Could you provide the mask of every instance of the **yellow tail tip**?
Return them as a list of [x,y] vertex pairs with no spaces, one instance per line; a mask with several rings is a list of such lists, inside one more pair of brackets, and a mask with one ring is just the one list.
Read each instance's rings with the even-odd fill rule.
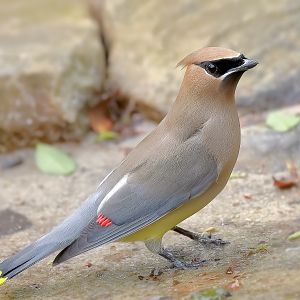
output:
[[8,277],[1,277],[0,280],[0,286],[6,282],[7,278]]
[[2,277],[1,274],[2,276],[2,271],[0,271],[0,286],[6,282],[7,278],[8,277]]

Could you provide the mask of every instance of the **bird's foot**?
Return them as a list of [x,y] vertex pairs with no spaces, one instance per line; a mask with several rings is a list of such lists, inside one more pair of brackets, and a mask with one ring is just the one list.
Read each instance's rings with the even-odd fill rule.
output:
[[188,269],[199,269],[197,268],[202,267],[205,261],[199,261],[185,262],[177,260],[173,262],[170,268],[171,269],[187,270]]
[[153,268],[150,274],[151,277],[157,277],[159,276],[165,272],[177,270],[182,270],[197,269],[203,266],[205,261],[199,261],[185,262],[175,259],[177,260],[172,261],[170,266],[168,266],[161,268]]
[[180,260],[176,258],[175,257],[172,253],[165,249],[162,249],[162,250],[159,254],[171,262],[171,267],[168,268],[169,270],[174,269],[179,269],[183,270],[190,269],[197,269],[202,266],[205,261],[200,261],[196,260],[191,262],[185,262]]
[[197,234],[197,235],[194,240],[200,242],[202,244],[206,245],[210,245],[223,246],[227,244],[231,244],[229,243],[231,242],[223,240],[219,238],[215,238],[210,235],[206,236],[200,235],[202,234]]
[[159,268],[158,270],[157,268],[153,269],[150,276],[154,276],[156,277],[162,274],[163,272],[173,270],[179,269],[183,270],[190,269],[196,269],[202,266],[205,261],[194,260],[190,263],[184,262],[176,258],[173,253],[163,247],[162,248],[161,240],[150,240],[145,242],[145,244],[150,251],[157,254],[171,262],[171,267]]
[[228,244],[230,244],[230,242],[222,240],[222,239],[213,238],[211,235],[205,236],[203,234],[199,234],[182,228],[177,226],[175,226],[172,230],[187,237],[189,237],[189,238],[205,245],[211,245],[222,246]]

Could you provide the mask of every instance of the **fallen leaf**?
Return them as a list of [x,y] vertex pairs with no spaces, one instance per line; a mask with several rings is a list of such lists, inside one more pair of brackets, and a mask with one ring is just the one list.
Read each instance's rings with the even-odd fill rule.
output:
[[267,248],[269,248],[268,244],[264,243],[261,243],[257,245],[256,248],[252,248],[248,251],[246,255],[247,257],[255,254],[262,253],[269,253],[269,249]]
[[298,181],[292,180],[283,179],[285,180],[278,180],[275,176],[271,177],[273,178],[273,182],[274,186],[275,186],[281,189],[286,189],[292,187],[297,184]]
[[247,174],[245,172],[241,172],[237,171],[238,172],[232,172],[230,176],[230,179],[234,179],[245,178],[247,177]]
[[87,263],[86,261],[86,265],[88,268],[92,267],[92,263],[88,261]]
[[291,187],[297,185],[297,184],[299,180],[298,176],[297,171],[293,170],[289,170],[289,171],[278,172],[272,176],[273,181],[273,185],[281,189],[286,189]]
[[269,245],[266,243],[261,243],[257,245],[256,250],[257,253],[262,252],[262,253],[269,252],[268,247],[269,249]]
[[215,227],[208,227],[208,228],[204,230],[202,234],[208,234],[206,233],[211,234],[219,231],[218,230],[216,227]]
[[288,240],[293,241],[291,240],[295,240],[299,238],[300,238],[300,231],[296,231],[298,232],[295,232],[288,237]]
[[230,289],[235,290],[240,288],[241,286],[241,284],[238,278],[237,278],[233,281],[235,282],[230,283],[227,287]]
[[119,134],[117,132],[105,130],[106,131],[103,131],[99,132],[97,139],[99,141],[105,141],[114,140],[118,138],[119,136]]
[[76,165],[74,161],[71,157],[61,150],[53,146],[46,144],[42,143],[38,143],[36,147],[35,155],[35,159],[37,167],[43,172],[48,174],[57,175],[69,175],[73,173],[76,169]]
[[226,269],[226,274],[233,274],[234,272],[234,270],[232,266],[229,266],[227,270]]
[[184,299],[191,300],[221,300],[231,296],[230,292],[226,290],[223,288],[212,288],[202,291],[193,293]]
[[252,199],[252,194],[250,193],[246,193],[243,195],[245,199]]
[[268,114],[266,121],[266,125],[274,130],[278,132],[286,132],[296,127],[300,122],[300,117],[281,111],[276,111]]
[[96,132],[111,130],[113,127],[113,121],[111,120],[110,113],[109,111],[107,102],[104,101],[88,110],[88,114],[91,128]]

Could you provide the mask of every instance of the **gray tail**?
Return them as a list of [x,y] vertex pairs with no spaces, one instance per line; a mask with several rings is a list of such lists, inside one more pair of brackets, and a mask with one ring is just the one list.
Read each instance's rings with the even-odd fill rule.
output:
[[63,249],[69,245],[79,236],[81,232],[92,219],[96,217],[97,205],[97,201],[99,198],[96,194],[92,194],[73,214],[50,232],[16,254],[0,263],[0,277],[12,278],[34,264],[58,250]]
[[15,255],[3,261],[0,265],[0,269],[2,272],[1,276],[3,277],[12,278],[18,274],[31,266],[37,262],[48,256],[57,250],[63,248],[67,244],[53,243],[47,243],[47,241],[42,239],[35,242],[21,251]]

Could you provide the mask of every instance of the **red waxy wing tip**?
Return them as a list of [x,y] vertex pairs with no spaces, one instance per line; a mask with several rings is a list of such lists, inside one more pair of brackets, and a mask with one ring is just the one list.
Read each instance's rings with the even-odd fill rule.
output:
[[97,223],[101,226],[103,227],[107,227],[113,224],[111,220],[103,215],[104,214],[100,214],[97,218],[96,223]]

